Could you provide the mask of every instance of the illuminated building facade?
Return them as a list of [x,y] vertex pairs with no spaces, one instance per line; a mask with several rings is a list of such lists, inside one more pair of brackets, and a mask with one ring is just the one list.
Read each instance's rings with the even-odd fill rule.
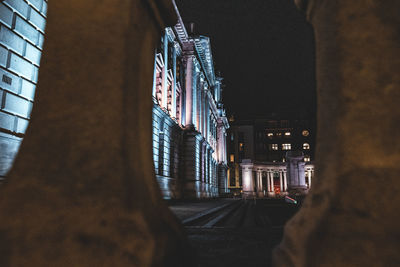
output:
[[38,79],[40,60],[43,47],[47,8],[47,0],[6,0],[0,2],[0,179],[4,178],[11,167],[14,159],[18,151],[28,125]]
[[154,72],[152,93],[153,97],[153,154],[155,171],[158,182],[165,198],[201,198],[214,197],[227,192],[227,172],[226,131],[229,127],[221,99],[222,87],[222,78],[215,74],[209,37],[188,33],[175,5],[178,21],[174,27],[166,28],[160,44],[157,49],[154,62]]
[[314,174],[315,127],[312,121],[304,118],[286,119],[282,119],[272,116],[268,119],[260,119],[232,122],[228,135],[228,157],[229,161],[228,180],[228,186],[231,191],[236,192],[241,192],[247,196],[270,197],[285,195],[292,191],[306,191],[310,188]]

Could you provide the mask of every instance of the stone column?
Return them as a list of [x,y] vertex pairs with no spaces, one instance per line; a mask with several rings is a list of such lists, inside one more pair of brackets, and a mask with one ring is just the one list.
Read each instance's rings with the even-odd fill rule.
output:
[[287,192],[287,172],[285,171],[283,172],[284,184],[284,191]]
[[283,241],[275,251],[274,258],[275,266],[330,266],[369,266],[373,265],[394,266],[400,262],[399,244],[399,237],[400,183],[399,125],[400,117],[399,101],[400,83],[399,69],[400,63],[399,28],[400,23],[399,19],[400,1],[385,1],[339,0],[333,1],[313,0],[305,1],[295,0],[305,8],[304,12],[313,26],[315,32],[318,102],[318,120],[316,156],[316,167],[318,179],[313,180],[312,189],[298,213],[286,224]]
[[262,181],[262,170],[258,169],[257,172],[257,195],[258,197],[262,197],[264,196],[263,193],[262,186],[263,188]]
[[162,200],[161,192],[155,178],[152,154],[152,107],[151,94],[155,45],[160,41],[160,30],[175,22],[173,7],[170,1],[152,1],[90,0],[80,1],[58,0],[49,2],[44,51],[41,62],[38,86],[29,127],[18,155],[5,183],[0,187],[0,246],[3,250],[0,261],[0,266],[188,266],[192,265],[182,229]]
[[156,61],[157,57],[157,52],[155,49],[154,56],[154,61],[153,78],[152,95],[155,99],[156,97],[156,79],[157,69],[156,65],[157,65]]
[[241,164],[240,164],[242,171],[242,175],[243,193],[243,197],[246,198],[254,197],[255,196],[253,178],[253,162],[252,164],[250,160],[243,160]]
[[193,64],[194,56],[190,55],[185,57],[186,65],[185,87],[186,91],[185,90],[186,95],[185,112],[185,126],[189,128],[194,126],[193,125],[193,74]]
[[163,109],[167,110],[168,108],[168,60],[168,51],[169,53],[168,46],[169,42],[167,33],[165,30],[163,41],[163,54],[164,66],[162,70],[162,101],[161,105]]
[[279,170],[280,182],[280,191],[283,192],[284,191],[283,178],[283,171],[281,170]]
[[176,82],[177,76],[177,58],[176,45],[174,41],[173,49],[173,53],[172,57],[173,61],[173,74],[172,89],[172,93],[171,106],[172,104],[171,111],[171,116],[174,118],[176,118],[177,114],[176,105],[177,105],[176,100],[177,95],[176,92],[177,80]]
[[311,188],[311,181],[312,179],[311,170],[306,171],[308,172],[308,187]]

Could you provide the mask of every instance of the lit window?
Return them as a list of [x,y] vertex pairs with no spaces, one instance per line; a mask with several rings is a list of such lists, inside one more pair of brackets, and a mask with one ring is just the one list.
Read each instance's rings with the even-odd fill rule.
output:
[[231,153],[230,158],[230,162],[234,162],[234,158],[235,158],[233,153],[232,155]]
[[231,137],[231,141],[234,141],[234,134],[232,132]]
[[270,144],[269,147],[270,145],[270,150],[278,150],[278,144]]
[[304,159],[305,162],[310,162],[310,156],[305,156]]
[[272,139],[274,135],[273,133],[267,133],[268,138]]
[[282,144],[282,150],[291,150],[291,144]]
[[282,162],[286,162],[286,159],[284,158],[282,158]]
[[244,144],[243,143],[239,143],[239,151],[243,151]]
[[303,146],[304,151],[305,150],[309,150],[310,149],[310,145],[308,143],[304,143]]
[[307,130],[303,130],[302,133],[303,136],[309,136],[309,131]]
[[280,133],[276,133],[276,136],[281,137],[282,134]]
[[287,137],[291,136],[291,133],[289,132],[285,132],[285,136]]

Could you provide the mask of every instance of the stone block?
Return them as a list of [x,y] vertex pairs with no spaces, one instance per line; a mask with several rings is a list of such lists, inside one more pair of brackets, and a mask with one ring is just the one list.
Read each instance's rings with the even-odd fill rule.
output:
[[39,33],[37,29],[27,22],[22,18],[20,16],[16,16],[15,25],[15,31],[22,35],[23,37],[27,38],[30,42],[34,44],[38,44],[39,38]]
[[41,49],[43,49],[43,45],[44,45],[45,38],[43,34],[39,33],[39,38],[37,44],[37,46]]
[[29,9],[29,7],[27,3],[25,1],[21,0],[6,0],[3,2],[7,4],[11,7],[18,13],[25,18],[27,18],[28,13]]
[[13,11],[2,3],[0,3],[0,22],[4,23],[6,25],[11,28],[12,24],[13,15]]
[[18,94],[21,86],[22,79],[19,77],[5,70],[0,68],[0,87],[16,94]]
[[13,53],[11,53],[11,55],[9,69],[17,73],[23,77],[29,80],[32,80],[35,76],[35,71],[34,67],[31,63],[19,56]]
[[28,1],[37,11],[41,11],[42,10],[43,2],[45,1],[41,0],[28,0]]
[[19,133],[23,134],[25,133],[28,126],[29,122],[28,120],[24,119],[18,117],[17,119],[17,123],[16,132]]
[[1,46],[0,47],[0,65],[4,67],[8,66],[7,65],[8,50],[5,48]]
[[32,8],[29,21],[39,29],[40,29],[40,31],[44,33],[46,22],[45,18],[38,12]]
[[30,61],[36,65],[39,66],[40,64],[41,52],[39,49],[32,45],[28,43],[27,42],[25,57]]
[[3,110],[7,111],[11,113],[17,114],[25,118],[28,118],[30,113],[31,105],[29,101],[22,98],[9,93],[6,93],[3,100],[4,104]]
[[47,15],[47,5],[48,5],[46,1],[43,1],[42,12],[41,10],[42,15],[46,17]]
[[14,131],[15,116],[5,113],[1,111],[0,112],[0,128],[2,128],[10,131]]
[[17,53],[17,54],[21,55],[23,54],[24,46],[25,41],[20,37],[12,31],[10,30],[6,27],[2,25],[0,27],[0,43],[5,46],[6,46]]
[[21,89],[21,95],[30,100],[33,101],[35,93],[35,90],[36,86],[32,83],[24,79],[21,79],[22,86]]

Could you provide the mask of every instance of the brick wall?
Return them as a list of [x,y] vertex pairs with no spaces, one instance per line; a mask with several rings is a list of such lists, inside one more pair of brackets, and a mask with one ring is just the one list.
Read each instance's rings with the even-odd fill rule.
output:
[[10,168],[13,160],[18,150],[28,124],[33,103],[36,84],[37,84],[41,54],[43,46],[47,7],[47,0],[5,0],[0,3],[0,179],[4,177]]

